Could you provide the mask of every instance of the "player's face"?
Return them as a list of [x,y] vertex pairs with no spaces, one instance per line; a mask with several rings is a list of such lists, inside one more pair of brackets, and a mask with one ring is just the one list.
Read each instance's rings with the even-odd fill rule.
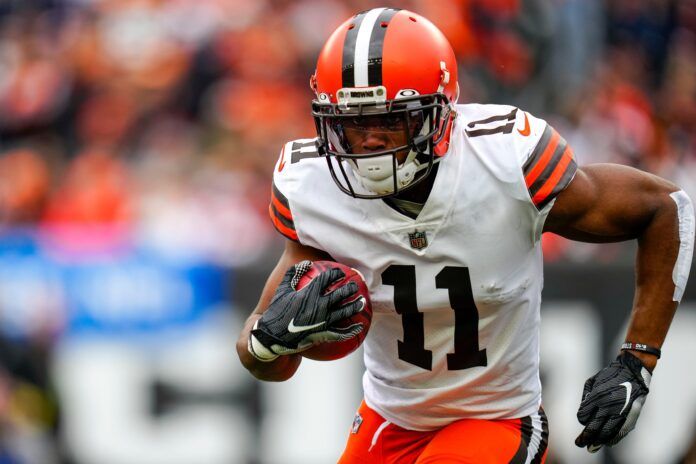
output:
[[[414,118],[407,120],[404,114],[390,114],[384,115],[365,116],[345,119],[343,123],[345,138],[349,146],[349,151],[356,154],[368,154],[391,149],[408,144],[409,134],[415,132],[420,127],[420,119]],[[400,150],[396,155],[398,163],[403,163],[407,156],[409,150]]]

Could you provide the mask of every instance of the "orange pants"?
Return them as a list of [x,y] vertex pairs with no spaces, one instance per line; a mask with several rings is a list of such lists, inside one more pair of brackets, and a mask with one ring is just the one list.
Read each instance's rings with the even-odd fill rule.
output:
[[542,408],[535,414],[520,419],[497,420],[463,419],[437,430],[425,432],[407,430],[387,421],[363,402],[356,415],[346,447],[338,464],[441,464],[456,463],[477,464],[520,463],[524,464],[531,454],[531,464],[543,464],[546,459],[548,436],[548,428],[546,418]]

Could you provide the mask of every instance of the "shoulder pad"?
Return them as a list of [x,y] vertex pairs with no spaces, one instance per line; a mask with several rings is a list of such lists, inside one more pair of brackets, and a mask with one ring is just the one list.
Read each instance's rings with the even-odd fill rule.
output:
[[298,139],[285,143],[282,149],[278,160],[275,166],[274,176],[275,178],[276,173],[281,173],[288,169],[293,169],[293,165],[295,165],[301,161],[306,159],[319,158],[319,155],[316,144],[316,138],[308,139]]
[[285,237],[295,241],[299,241],[295,225],[292,209],[292,198],[303,183],[303,178],[307,176],[309,171],[313,170],[313,164],[320,160],[316,145],[316,138],[312,139],[300,139],[287,142],[282,148],[274,169],[269,210],[271,220],[275,228]]
[[463,119],[460,123],[468,143],[479,158],[498,179],[511,184],[523,182],[525,187],[521,192],[540,210],[558,195],[572,180],[577,168],[573,153],[566,142],[547,122],[513,106],[469,104],[457,106],[458,115]]
[[462,126],[469,143],[475,146],[476,150],[486,157],[498,158],[502,164],[519,167],[524,163],[541,136],[547,124],[544,120],[537,118],[526,112],[515,107],[506,105],[485,105],[473,104],[457,106],[458,113],[462,116]]

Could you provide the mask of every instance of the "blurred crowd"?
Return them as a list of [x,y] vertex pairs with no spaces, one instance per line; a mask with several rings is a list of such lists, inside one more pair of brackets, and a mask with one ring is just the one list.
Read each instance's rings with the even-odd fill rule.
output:
[[[112,224],[152,246],[182,253],[198,253],[232,266],[253,262],[269,243],[278,243],[266,217],[271,168],[284,140],[313,136],[308,79],[323,41],[341,21],[358,11],[382,4],[369,0],[3,0],[0,9],[0,227],[35,226],[61,231],[74,225]],[[677,181],[693,195],[696,191],[696,2],[689,0],[445,0],[436,2],[402,1],[395,3],[429,17],[450,39],[459,57],[462,94],[460,101],[514,104],[550,120],[573,146],[580,163],[611,161],[639,167]],[[594,252],[573,252],[564,241],[548,241],[548,259],[593,257]]]

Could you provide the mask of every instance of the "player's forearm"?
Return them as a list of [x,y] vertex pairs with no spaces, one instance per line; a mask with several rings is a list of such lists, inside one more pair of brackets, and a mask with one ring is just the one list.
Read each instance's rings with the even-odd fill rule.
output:
[[[689,265],[684,261],[691,258],[693,239],[693,215],[690,202],[683,192],[670,195],[670,192],[664,192],[652,217],[638,239],[638,250],[636,272],[636,291],[633,309],[627,334],[626,341],[645,344],[658,348],[662,346],[680,299]],[[653,369],[657,361],[656,356],[634,351],[649,369]]]
[[292,377],[298,368],[302,359],[300,355],[284,355],[271,362],[263,362],[255,358],[248,350],[248,342],[250,333],[255,323],[262,316],[254,312],[247,320],[237,342],[236,347],[239,358],[246,369],[250,371],[253,376],[260,380],[269,381],[284,381]]

